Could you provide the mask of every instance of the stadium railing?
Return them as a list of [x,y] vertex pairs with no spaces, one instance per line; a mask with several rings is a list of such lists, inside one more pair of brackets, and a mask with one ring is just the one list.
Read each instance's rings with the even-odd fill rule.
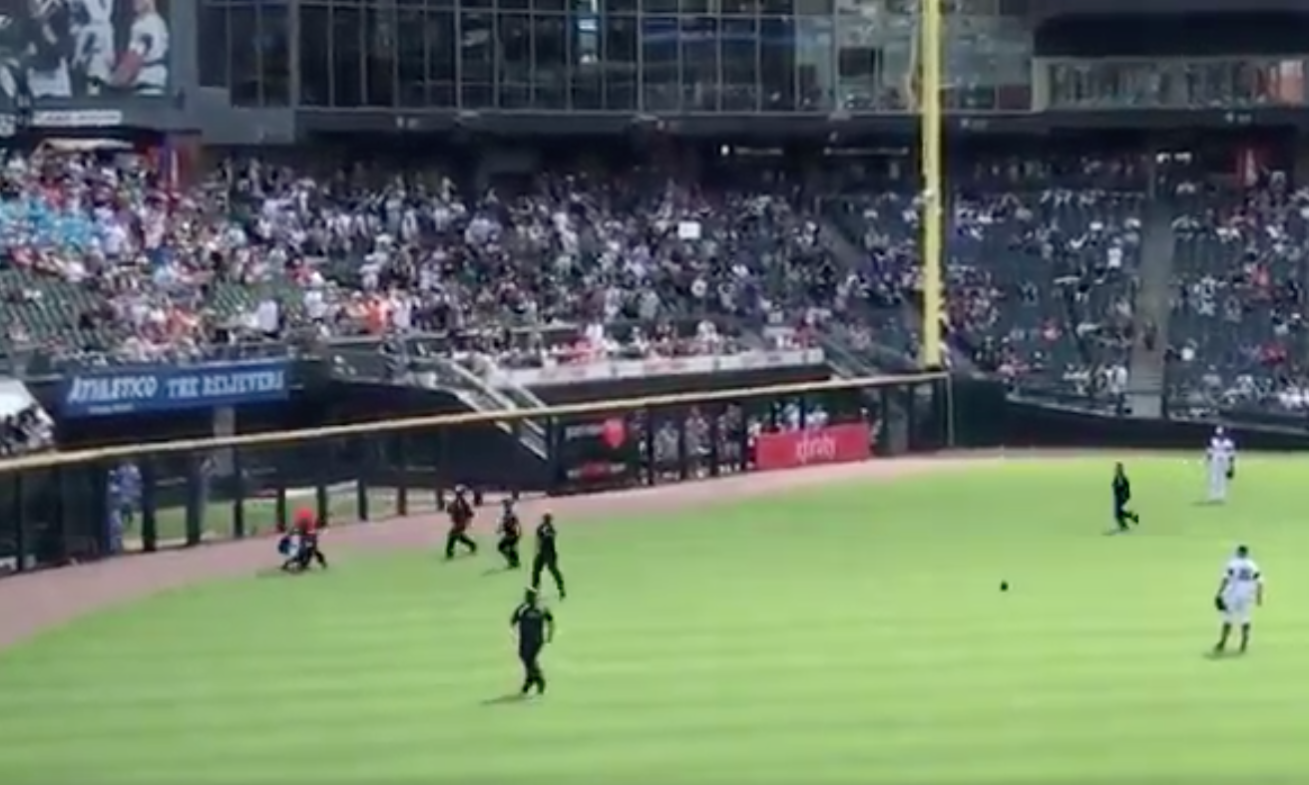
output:
[[[32,455],[0,461],[0,574],[61,565],[130,553],[266,534],[284,528],[295,505],[309,507],[326,526],[441,511],[449,491],[460,482],[459,456],[446,447],[457,429],[494,422],[519,423],[529,418],[546,423],[551,494],[584,493],[703,479],[744,472],[782,470],[948,448],[955,440],[952,381],[946,373],[920,373],[612,400],[528,410],[415,417],[301,430],[149,443]],[[519,492],[519,484],[508,467],[501,481],[472,489],[479,495]]]

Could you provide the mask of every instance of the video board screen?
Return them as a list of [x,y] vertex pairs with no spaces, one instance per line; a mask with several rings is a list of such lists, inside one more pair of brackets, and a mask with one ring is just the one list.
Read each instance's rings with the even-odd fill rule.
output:
[[115,101],[135,97],[160,97],[168,94],[171,84],[170,0],[0,0],[0,94],[12,99],[27,96],[39,107],[44,101]]

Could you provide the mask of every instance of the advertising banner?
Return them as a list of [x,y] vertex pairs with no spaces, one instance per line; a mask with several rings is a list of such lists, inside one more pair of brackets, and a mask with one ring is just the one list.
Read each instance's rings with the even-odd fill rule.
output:
[[[86,127],[106,124],[104,112],[125,99],[167,96],[171,87],[170,0],[0,0],[0,93],[9,99],[30,97],[39,117],[57,115],[59,127]],[[64,111],[40,113],[52,103]],[[77,117],[84,102],[86,118]]]
[[850,423],[819,428],[760,434],[755,442],[755,468],[759,470],[783,470],[818,465],[860,461],[870,458],[872,453],[872,441],[870,427],[865,423]]
[[208,408],[284,400],[290,395],[290,364],[282,360],[262,361],[159,368],[137,366],[103,373],[76,375],[65,380],[60,391],[60,414],[67,418],[113,415],[129,413]]
[[639,480],[642,458],[642,433],[634,426],[631,415],[617,414],[572,421],[564,421],[559,424],[557,452],[561,476],[559,480],[564,492],[583,493],[631,486]]

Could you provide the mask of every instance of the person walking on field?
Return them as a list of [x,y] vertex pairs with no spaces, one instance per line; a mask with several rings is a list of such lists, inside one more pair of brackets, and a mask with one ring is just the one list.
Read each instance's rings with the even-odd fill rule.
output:
[[474,509],[468,498],[467,489],[463,486],[457,486],[454,495],[449,511],[451,522],[451,527],[447,535],[445,547],[445,559],[450,560],[455,557],[456,546],[463,545],[471,555],[477,552],[477,543],[466,533],[471,525],[474,518]]

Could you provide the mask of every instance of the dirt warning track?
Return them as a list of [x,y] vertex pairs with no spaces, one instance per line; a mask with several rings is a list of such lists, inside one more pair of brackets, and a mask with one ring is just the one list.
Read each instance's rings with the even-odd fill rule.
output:
[[[0,648],[10,646],[52,627],[62,625],[88,613],[198,581],[252,575],[275,565],[276,558],[268,538],[216,543],[190,549],[126,556],[78,566],[20,575],[0,580]],[[593,525],[620,525],[653,511],[672,511],[847,481],[882,481],[996,459],[995,454],[941,454],[928,457],[909,457],[772,473],[752,473],[717,479],[583,496],[522,500],[520,510],[527,521],[546,511],[553,511],[565,526],[582,520]],[[334,555],[352,550],[399,550],[433,548],[444,541],[444,518],[429,514],[333,528],[325,535]],[[482,526],[489,526],[490,516],[483,514]]]

